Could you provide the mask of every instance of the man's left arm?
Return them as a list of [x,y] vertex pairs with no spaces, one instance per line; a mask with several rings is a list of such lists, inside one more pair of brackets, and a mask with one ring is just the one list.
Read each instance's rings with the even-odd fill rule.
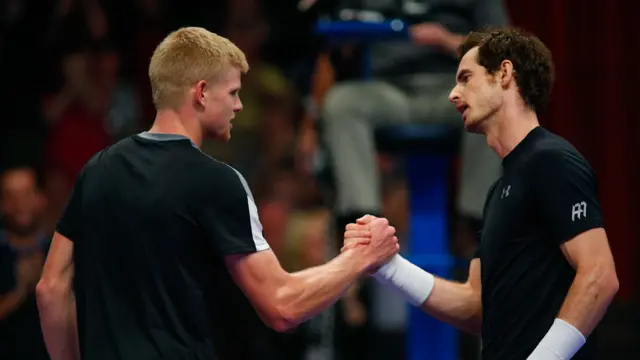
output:
[[51,360],[80,360],[78,337],[76,305],[75,297],[73,293],[74,265],[74,241],[81,241],[82,235],[83,211],[82,186],[84,175],[84,169],[77,180],[65,209],[57,225],[43,269],[41,278],[36,287],[36,294],[43,336]]
[[562,244],[561,249],[566,258],[576,271],[576,276],[560,311],[557,317],[572,325],[586,337],[590,334],[602,318],[618,289],[618,282],[613,257],[610,250],[605,230],[601,228],[596,228],[580,234],[573,239]]
[[596,179],[588,163],[580,156],[572,152],[552,152],[544,155],[534,171],[534,191],[539,202],[539,211],[544,215],[552,237],[559,243],[560,249],[569,263],[576,271],[575,277],[556,319],[547,334],[528,359],[570,359],[581,347],[603,316],[616,293],[619,286],[614,262],[603,223],[598,200]]
[[37,301],[43,335],[47,349],[52,360],[68,360],[79,359],[79,352],[77,331],[76,308],[72,285],[74,272],[73,251],[73,241],[56,232],[54,235],[48,256],[44,266],[42,276],[36,288]]

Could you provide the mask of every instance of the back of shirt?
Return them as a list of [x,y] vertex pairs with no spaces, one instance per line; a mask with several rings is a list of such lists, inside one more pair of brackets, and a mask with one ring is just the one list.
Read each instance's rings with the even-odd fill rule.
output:
[[252,351],[248,340],[260,336],[260,331],[266,330],[247,300],[231,280],[224,264],[224,256],[237,253],[248,253],[267,249],[251,194],[242,176],[233,169],[204,155],[185,137],[145,133],[127,138],[95,155],[80,174],[66,210],[56,230],[74,242],[75,272],[75,285],[81,353],[84,360],[106,359],[243,359],[243,352]]

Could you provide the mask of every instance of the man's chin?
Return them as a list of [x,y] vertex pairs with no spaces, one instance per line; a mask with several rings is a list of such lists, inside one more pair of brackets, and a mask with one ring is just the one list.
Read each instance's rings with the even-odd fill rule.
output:
[[479,133],[483,133],[482,126],[483,121],[472,120],[470,119],[464,122],[464,128],[467,132],[481,134]]
[[226,143],[230,141],[231,137],[230,129],[229,129],[224,132],[216,135],[215,139],[217,141]]

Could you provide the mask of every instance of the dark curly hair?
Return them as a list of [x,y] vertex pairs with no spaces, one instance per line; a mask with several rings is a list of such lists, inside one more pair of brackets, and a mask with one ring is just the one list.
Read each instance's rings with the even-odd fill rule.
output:
[[486,68],[489,74],[495,74],[503,60],[510,60],[513,65],[516,81],[522,98],[527,106],[536,112],[544,111],[548,104],[554,81],[554,66],[551,52],[537,37],[515,28],[488,28],[483,30],[470,33],[459,47],[458,52],[460,59],[475,46],[479,47],[477,63]]

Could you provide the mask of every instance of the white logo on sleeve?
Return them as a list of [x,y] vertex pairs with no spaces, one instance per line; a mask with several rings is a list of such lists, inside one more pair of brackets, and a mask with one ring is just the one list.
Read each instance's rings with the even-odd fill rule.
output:
[[586,202],[582,201],[582,202],[577,203],[572,206],[572,221],[575,221],[577,217],[577,219],[586,218],[587,214],[587,206]]

